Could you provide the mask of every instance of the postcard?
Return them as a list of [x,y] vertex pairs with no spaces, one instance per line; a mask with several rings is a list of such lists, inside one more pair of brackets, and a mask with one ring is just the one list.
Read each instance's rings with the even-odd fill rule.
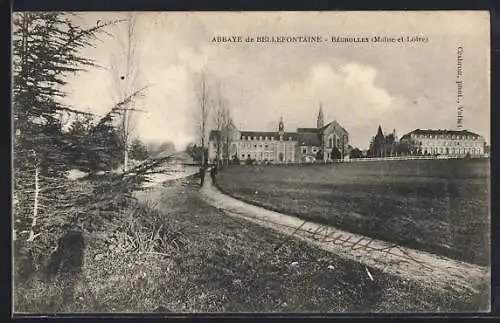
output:
[[13,272],[13,315],[159,313],[165,315],[208,313],[473,313],[490,311],[490,210],[490,17],[488,11],[367,11],[137,12],[13,12],[12,38],[13,211],[12,216]]

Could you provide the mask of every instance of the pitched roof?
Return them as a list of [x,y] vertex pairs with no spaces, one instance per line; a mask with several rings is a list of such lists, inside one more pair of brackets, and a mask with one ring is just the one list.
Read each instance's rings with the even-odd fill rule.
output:
[[218,139],[220,135],[220,131],[218,130],[211,130],[209,134],[209,140],[211,140]]
[[321,131],[324,127],[322,128],[297,128],[297,132],[300,133],[317,133]]
[[267,136],[268,137],[275,136],[273,137],[279,136],[278,132],[276,131],[241,131],[241,136],[249,137],[257,137],[257,138],[261,136],[264,138]]
[[464,135],[479,136],[478,134],[471,132],[467,130],[451,130],[443,129],[445,130],[437,129],[439,130],[431,129],[417,129],[407,133],[410,134],[420,134],[427,135],[425,134],[434,135]]
[[300,146],[315,146],[319,147],[321,145],[320,141],[320,137],[319,134],[315,133],[299,133],[298,136],[298,142]]
[[[274,131],[270,132],[258,131],[241,131],[240,134],[245,137],[254,137],[258,139],[258,138],[262,137],[262,139],[268,138],[269,141],[273,136],[276,139],[278,139],[280,135],[278,132]],[[284,132],[283,137],[284,140],[290,140],[287,138],[291,137],[293,141],[294,140],[298,140],[297,139],[298,134],[295,132]]]
[[320,127],[320,131],[324,131],[327,127],[334,123],[336,123],[336,127],[340,128],[343,131],[347,133],[347,130],[343,127],[335,120],[331,122],[330,122],[321,128]]

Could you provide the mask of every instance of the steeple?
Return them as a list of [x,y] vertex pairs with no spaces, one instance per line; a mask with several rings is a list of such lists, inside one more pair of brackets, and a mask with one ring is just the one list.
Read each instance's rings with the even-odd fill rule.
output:
[[283,117],[280,117],[278,128],[278,132],[281,134],[285,133],[284,132],[284,126]]
[[379,125],[377,133],[377,136],[383,136],[383,134],[382,130],[381,125]]
[[322,103],[320,103],[318,116],[317,119],[317,128],[322,128],[324,125],[324,116],[322,108]]

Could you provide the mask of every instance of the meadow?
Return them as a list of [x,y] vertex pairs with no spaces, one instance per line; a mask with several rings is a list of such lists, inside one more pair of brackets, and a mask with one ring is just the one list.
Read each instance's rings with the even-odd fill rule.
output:
[[369,269],[374,278],[370,279],[364,266],[311,246],[300,240],[227,215],[199,198],[199,180],[195,177],[165,182],[163,186],[157,186],[136,193],[139,203],[121,221],[123,228],[115,233],[116,239],[105,243],[95,235],[87,236],[82,269],[78,275],[58,277],[50,281],[34,280],[16,287],[14,297],[16,313],[136,313],[159,312],[170,313],[245,312],[328,312],[332,313],[389,312],[469,312],[488,310],[487,282],[482,283],[476,292],[468,290],[459,294],[452,290],[446,291],[394,276],[376,268]]
[[414,248],[481,265],[489,265],[490,237],[490,193],[489,160],[463,159],[459,160],[430,160],[384,161],[341,163],[326,165],[273,165],[231,166],[218,173],[216,180],[218,186],[223,192],[256,205],[309,220],[334,226],[353,232]]

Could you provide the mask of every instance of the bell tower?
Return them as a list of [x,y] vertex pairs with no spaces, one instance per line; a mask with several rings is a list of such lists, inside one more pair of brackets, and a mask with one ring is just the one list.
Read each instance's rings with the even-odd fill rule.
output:
[[278,133],[281,135],[285,134],[284,133],[284,126],[283,117],[280,117],[279,123],[278,126]]
[[318,116],[317,119],[317,127],[318,129],[323,127],[324,125],[324,116],[322,108],[322,104],[320,103]]

